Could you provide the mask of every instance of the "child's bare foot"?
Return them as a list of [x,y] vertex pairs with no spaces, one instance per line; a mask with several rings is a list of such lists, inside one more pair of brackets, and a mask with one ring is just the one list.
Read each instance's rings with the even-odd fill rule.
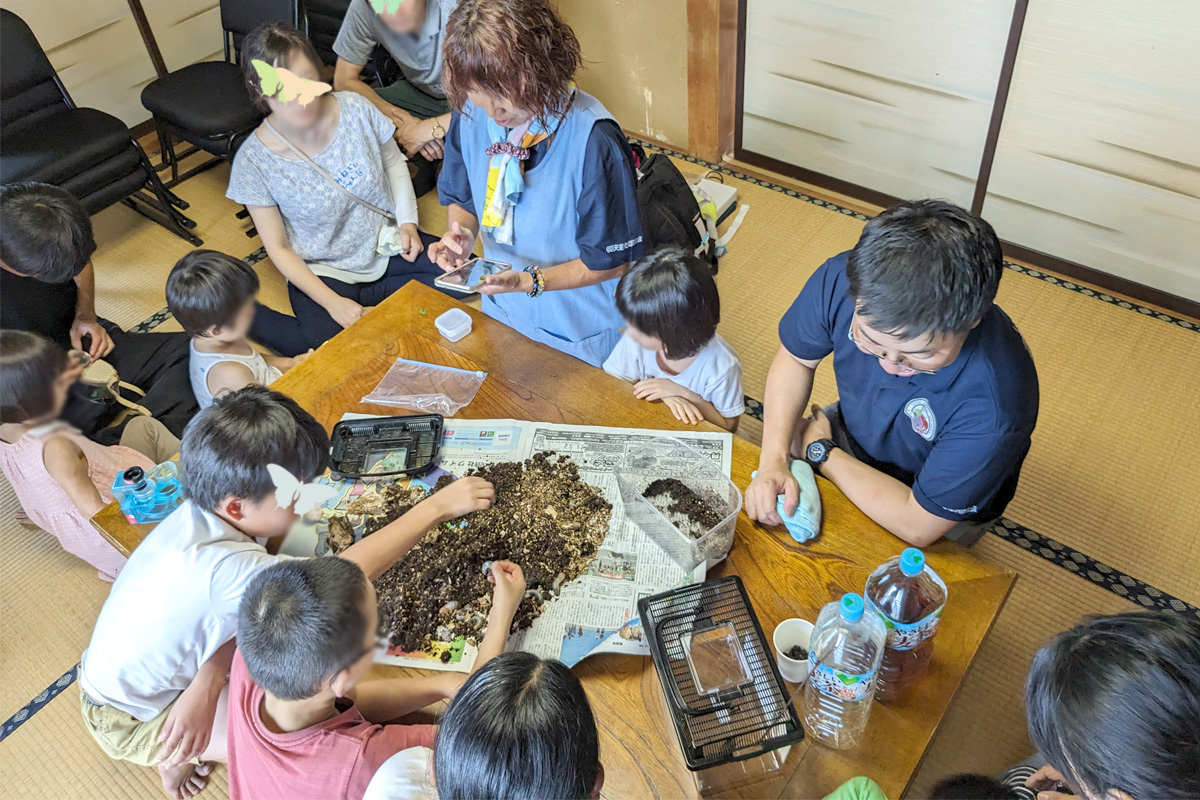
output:
[[212,770],[212,764],[204,762],[198,765],[186,762],[180,765],[172,767],[159,766],[158,770],[160,774],[164,791],[174,800],[185,800],[198,794],[207,785],[207,778]]

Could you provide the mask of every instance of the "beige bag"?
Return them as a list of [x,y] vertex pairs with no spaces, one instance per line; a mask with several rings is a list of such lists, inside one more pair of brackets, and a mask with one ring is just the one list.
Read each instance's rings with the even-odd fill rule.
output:
[[364,200],[348,190],[323,168],[284,137],[266,119],[264,122],[273,135],[341,192],[357,203],[384,217],[386,222],[381,226],[377,239],[377,254],[389,257],[403,253],[401,230],[394,215]]
[[114,402],[142,416],[154,416],[147,408],[122,396],[122,389],[144,398],[145,392],[137,386],[120,380],[118,373],[112,365],[100,358],[91,362],[84,370],[78,381],[85,389],[88,398],[94,402],[103,403]]

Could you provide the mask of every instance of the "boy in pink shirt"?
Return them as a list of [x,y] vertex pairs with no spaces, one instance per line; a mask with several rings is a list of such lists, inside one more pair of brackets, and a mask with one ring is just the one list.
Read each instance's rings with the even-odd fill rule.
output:
[[[238,647],[231,669],[229,707],[229,784],[231,800],[360,800],[378,767],[395,753],[411,747],[433,747],[434,725],[382,724],[452,696],[467,676],[452,673],[360,683],[372,667],[379,615],[374,587],[356,564],[341,558],[324,557],[281,562],[265,569],[249,584],[239,608]],[[486,636],[479,649],[477,667],[502,651],[526,585],[520,568],[508,562],[494,562],[490,578],[496,585]]]

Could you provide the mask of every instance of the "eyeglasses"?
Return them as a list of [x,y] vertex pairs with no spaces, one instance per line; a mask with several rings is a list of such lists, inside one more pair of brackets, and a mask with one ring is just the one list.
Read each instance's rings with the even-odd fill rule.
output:
[[861,342],[856,331],[857,327],[857,315],[855,314],[852,318],[851,324],[848,333],[848,337],[861,352],[872,356],[885,363],[911,370],[918,373],[925,374],[936,374],[939,370],[924,369],[912,365],[904,361],[891,360],[884,355],[872,350]]

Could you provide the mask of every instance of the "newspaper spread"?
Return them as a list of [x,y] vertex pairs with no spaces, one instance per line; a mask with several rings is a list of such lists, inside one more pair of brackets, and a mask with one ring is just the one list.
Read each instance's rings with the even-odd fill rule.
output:
[[[676,437],[704,453],[729,476],[732,463],[732,435],[727,433],[662,431],[500,420],[446,420],[439,468],[413,481],[430,488],[442,474],[464,475],[470,468],[508,461],[522,461],[536,453],[549,450],[573,458],[583,480],[600,490],[613,507],[610,531],[592,563],[582,576],[564,587],[559,597],[547,603],[544,613],[529,628],[511,637],[507,648],[525,650],[547,658],[558,658],[571,667],[591,654],[616,652],[637,655],[650,655],[637,616],[637,601],[642,597],[705,579],[705,564],[685,572],[625,517],[613,469],[632,447],[662,436]],[[475,657],[474,648],[462,641],[435,647],[439,652],[410,654],[380,645],[375,661],[405,666],[469,672]],[[338,483],[345,488],[321,510],[323,519],[342,513],[351,500],[374,491],[377,484],[360,481]],[[325,552],[325,525],[318,525],[316,537],[300,548],[320,554]],[[450,661],[443,661],[442,649],[450,651]],[[347,414],[344,419],[364,416]]]

